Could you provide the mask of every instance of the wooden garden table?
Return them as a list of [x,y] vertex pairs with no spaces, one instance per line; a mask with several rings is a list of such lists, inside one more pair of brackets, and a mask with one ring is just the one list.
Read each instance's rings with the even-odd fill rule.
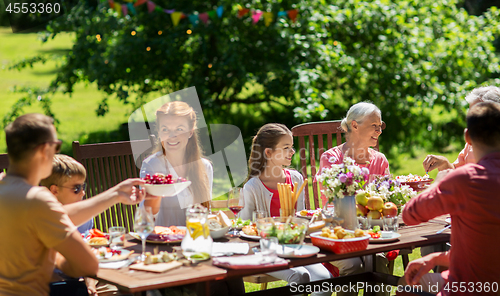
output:
[[[115,285],[121,290],[140,295],[143,291],[192,284],[198,284],[198,294],[209,294],[209,281],[237,278],[289,268],[362,256],[373,255],[377,253],[406,248],[413,248],[450,242],[450,229],[440,234],[435,233],[446,225],[443,216],[428,222],[413,226],[400,226],[399,232],[401,236],[399,241],[389,243],[369,244],[367,250],[344,254],[336,254],[322,250],[315,256],[304,258],[288,260],[288,266],[269,268],[241,269],[235,270],[220,268],[212,265],[211,261],[203,262],[194,267],[185,266],[162,273],[156,273],[132,270],[125,268],[117,270],[113,269],[100,269],[96,278]],[[382,282],[394,285],[397,278],[390,275],[385,275],[373,272],[375,266],[368,266],[366,273],[330,279],[329,282],[341,284],[353,281],[376,282]],[[179,244],[147,244],[147,251],[153,252],[154,246],[158,246],[160,251],[172,251],[179,248]],[[278,295],[290,294],[289,286],[261,291],[255,293],[265,295]],[[217,239],[216,242],[248,242],[251,248],[258,245],[258,241],[247,240],[243,238]],[[126,242],[125,248],[141,253],[141,244],[133,239]],[[310,239],[306,238],[305,244],[311,244]]]

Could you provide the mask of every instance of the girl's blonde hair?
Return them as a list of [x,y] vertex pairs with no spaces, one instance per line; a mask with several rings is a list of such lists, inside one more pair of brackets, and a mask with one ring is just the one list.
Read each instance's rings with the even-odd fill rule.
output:
[[283,124],[275,123],[269,123],[262,126],[254,137],[252,141],[252,146],[250,156],[248,163],[249,169],[249,175],[247,180],[254,176],[259,176],[265,168],[267,162],[267,158],[265,154],[265,149],[269,148],[274,150],[279,142],[283,136],[288,135],[292,135],[291,131]]
[[[189,129],[193,134],[188,140],[185,153],[185,157],[183,163],[187,165],[186,176],[193,184],[189,187],[192,190],[194,201],[198,203],[201,203],[208,208],[210,199],[209,186],[208,182],[209,182],[205,167],[202,161],[203,154],[203,150],[200,144],[199,139],[198,130],[196,129],[197,123],[197,118],[196,113],[193,108],[186,103],[181,101],[174,101],[162,105],[156,112],[156,122],[158,134],[159,136],[160,122],[160,118],[168,115],[185,117],[188,119]],[[165,155],[165,150],[162,144],[160,137],[158,137],[158,145],[155,152],[162,151],[162,154]]]

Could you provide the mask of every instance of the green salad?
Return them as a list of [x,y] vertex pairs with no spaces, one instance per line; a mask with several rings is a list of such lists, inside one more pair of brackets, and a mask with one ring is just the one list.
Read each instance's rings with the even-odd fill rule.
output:
[[262,231],[266,237],[277,237],[280,244],[296,244],[300,243],[303,239],[305,235],[306,229],[306,225],[301,225],[292,222],[288,224],[286,228],[284,224],[275,224],[271,227],[267,229]]
[[232,220],[232,227],[236,227],[241,228],[244,226],[250,225],[251,223],[251,221],[249,220],[245,220],[245,221],[240,218],[237,218]]

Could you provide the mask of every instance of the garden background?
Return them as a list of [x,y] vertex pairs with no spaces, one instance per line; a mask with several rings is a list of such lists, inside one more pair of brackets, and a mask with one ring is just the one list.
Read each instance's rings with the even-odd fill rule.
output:
[[[127,120],[130,113],[143,104],[168,93],[192,86],[196,87],[208,123],[234,124],[241,129],[248,153],[251,138],[260,126],[268,122],[281,122],[290,127],[305,122],[342,119],[351,104],[368,100],[379,106],[387,126],[380,138],[380,149],[388,157],[393,174],[425,174],[421,163],[428,153],[442,154],[452,162],[464,144],[463,135],[467,105],[464,98],[469,91],[480,85],[499,84],[498,43],[499,13],[495,6],[499,1],[455,1],[439,0],[363,1],[359,0],[321,1],[280,0],[208,1],[154,1],[154,8],[148,3],[136,7],[136,15],[129,10],[127,15],[110,8],[110,1],[80,1],[61,17],[41,28],[25,33],[12,33],[5,10],[4,1],[0,1],[0,43],[0,116],[3,126],[21,114],[32,112],[42,112],[56,117],[59,137],[64,141],[62,153],[72,155],[71,142],[77,139],[81,144],[128,140]],[[267,24],[263,15],[254,23],[257,11],[273,12],[273,19]],[[176,23],[165,9],[173,9],[186,15]],[[6,153],[5,136],[0,133],[0,153]],[[396,265],[396,274],[402,274],[401,263]],[[207,25],[201,16],[205,11],[208,17]],[[296,18],[287,12],[297,10]]]

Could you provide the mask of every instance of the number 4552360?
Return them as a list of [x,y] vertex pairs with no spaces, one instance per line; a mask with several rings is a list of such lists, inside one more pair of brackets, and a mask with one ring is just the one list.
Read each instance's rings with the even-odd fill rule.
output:
[[45,13],[49,14],[54,13],[56,14],[60,12],[61,8],[60,3],[51,4],[53,3],[9,3],[6,8],[6,12],[16,14],[41,13]]

